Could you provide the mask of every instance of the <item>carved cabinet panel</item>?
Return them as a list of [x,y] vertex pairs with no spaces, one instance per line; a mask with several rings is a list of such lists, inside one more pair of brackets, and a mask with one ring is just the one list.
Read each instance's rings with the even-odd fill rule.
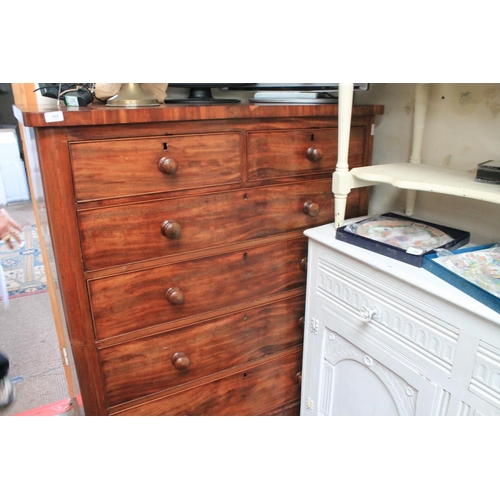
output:
[[304,375],[304,386],[309,389],[309,380],[312,376],[311,371],[316,371],[317,388],[306,392],[305,412],[311,415],[330,416],[408,416],[428,413],[432,408],[436,386],[424,377],[409,370],[401,363],[389,358],[387,354],[353,339],[349,342],[349,325],[330,311],[316,310],[312,321],[317,323],[318,329],[315,341],[316,351],[313,356],[313,360]]
[[305,231],[309,238],[308,272],[302,386],[301,415],[500,415],[500,315],[436,277],[427,271],[336,240],[333,225],[326,225]]

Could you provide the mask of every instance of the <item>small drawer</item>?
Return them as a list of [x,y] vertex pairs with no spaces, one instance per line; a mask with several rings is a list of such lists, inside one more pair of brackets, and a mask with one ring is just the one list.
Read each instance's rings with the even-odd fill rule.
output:
[[335,308],[336,314],[345,318],[359,334],[370,339],[392,353],[412,361],[416,367],[432,364],[433,368],[450,377],[458,343],[459,329],[425,310],[424,298],[418,297],[417,293],[411,298],[393,292],[397,289],[387,276],[382,279],[372,279],[374,271],[367,266],[358,264],[355,270],[342,259],[338,261],[333,254],[319,259],[317,270],[317,295]]
[[[217,247],[221,245],[242,242],[296,230],[304,230],[310,227],[331,222],[334,214],[334,199],[331,189],[331,179],[322,179],[308,182],[211,194],[207,195],[163,200],[80,211],[79,218],[83,256],[86,270],[93,270]],[[347,211],[350,216],[356,216],[352,209],[356,207],[357,197],[355,191],[349,198]]]
[[199,315],[254,299],[262,299],[280,293],[305,287],[306,277],[307,239],[299,238],[278,243],[186,262],[153,268],[110,277],[88,280],[96,339],[102,339]]
[[104,348],[99,351],[108,404],[110,407],[191,382],[199,378],[271,355],[292,347],[302,345],[303,335],[304,294],[290,299],[239,312],[206,322],[178,329],[142,339],[123,343],[115,346]]
[[233,184],[241,182],[240,133],[223,133],[203,135],[168,136],[134,139],[125,139],[75,143],[70,143],[70,151],[76,201],[85,201],[182,190],[215,185]]
[[[284,131],[249,132],[248,137],[248,179],[253,180],[295,176],[334,171],[337,163],[337,153],[338,131],[336,127],[326,129],[311,129]],[[349,153],[349,165],[352,167],[363,166],[366,127],[353,127],[351,131]]]
[[263,414],[271,408],[282,406],[289,402],[293,402],[300,398],[300,379],[298,375],[302,366],[302,349],[297,349],[285,355],[279,356],[271,356],[268,362],[241,371],[226,377],[177,393],[173,395],[115,413],[115,415],[156,416],[238,416],[247,416]]

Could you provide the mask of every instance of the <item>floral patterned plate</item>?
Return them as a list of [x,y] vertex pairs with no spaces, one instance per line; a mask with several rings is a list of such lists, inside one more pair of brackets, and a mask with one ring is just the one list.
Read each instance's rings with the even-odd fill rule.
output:
[[410,248],[415,248],[425,252],[438,248],[452,241],[452,237],[440,230],[431,226],[421,223],[404,220],[391,219],[385,218],[369,219],[353,225],[356,226],[352,232],[358,235],[402,249],[407,250]]

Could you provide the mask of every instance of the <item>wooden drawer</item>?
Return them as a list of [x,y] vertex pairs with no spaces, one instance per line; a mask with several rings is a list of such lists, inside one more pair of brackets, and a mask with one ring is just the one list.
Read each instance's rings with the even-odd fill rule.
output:
[[297,349],[286,355],[271,357],[268,362],[239,372],[212,382],[177,393],[171,396],[115,413],[117,415],[155,416],[170,415],[208,416],[255,415],[263,414],[271,408],[275,408],[300,398],[300,387],[297,375],[301,370],[302,362],[302,349]]
[[[290,299],[239,312],[210,321],[178,329],[142,339],[128,342],[99,350],[108,405],[113,406],[193,381],[199,378],[271,355],[288,348],[301,345],[303,337],[303,318],[305,303],[304,294]],[[174,367],[172,359],[176,353],[185,353],[178,361],[178,368]],[[189,366],[184,366],[189,359]]]
[[307,255],[307,239],[299,238],[278,243],[191,261],[133,272],[89,281],[89,286],[96,339],[104,339],[117,335],[163,324],[227,307],[253,299],[259,299],[305,286],[306,273],[301,262]]
[[[332,222],[334,212],[334,199],[331,189],[331,178],[304,183],[218,193],[194,197],[187,197],[80,211],[79,218],[84,263],[87,270],[93,270],[217,247],[223,244],[236,243],[297,230],[304,230],[309,227]],[[349,197],[347,211],[351,217],[357,216],[358,192],[354,191]]]
[[111,140],[70,144],[70,151],[76,200],[83,201],[171,191],[241,182],[240,133],[223,133],[217,134],[177,136],[166,136],[147,138]]
[[[273,178],[286,177],[324,172],[334,172],[337,162],[338,128],[312,129],[282,131],[249,132],[248,137],[248,180],[256,180],[266,178]],[[354,167],[363,165],[366,131],[366,127],[352,127],[351,132],[349,154],[349,166]]]

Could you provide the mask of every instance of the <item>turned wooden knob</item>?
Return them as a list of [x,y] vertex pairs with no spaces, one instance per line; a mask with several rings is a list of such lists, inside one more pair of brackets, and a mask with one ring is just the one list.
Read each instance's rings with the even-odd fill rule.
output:
[[305,318],[303,315],[301,318],[300,316],[299,322],[299,326],[303,328],[305,324]]
[[190,365],[190,361],[186,354],[183,352],[177,352],[172,356],[171,361],[176,370],[182,371],[186,370],[189,366]]
[[309,147],[306,154],[307,158],[311,161],[316,162],[322,159],[323,155],[322,149],[312,146],[310,147]]
[[181,305],[184,301],[184,293],[179,287],[175,286],[174,287],[170,287],[165,294],[165,296],[169,303],[173,305]]
[[317,216],[320,210],[320,205],[310,200],[309,200],[304,203],[303,208],[304,213],[312,217]]
[[162,157],[159,161],[159,162],[158,166],[160,171],[165,174],[171,175],[176,173],[178,169],[178,163],[176,159],[169,157]]
[[296,382],[300,385],[301,385],[302,379],[302,372],[298,372],[295,377]]
[[161,229],[162,234],[167,237],[171,239],[176,239],[180,237],[181,233],[181,226],[177,223],[176,222],[167,220],[163,222]]
[[306,257],[302,259],[300,263],[300,269],[305,272],[307,271],[307,257]]

